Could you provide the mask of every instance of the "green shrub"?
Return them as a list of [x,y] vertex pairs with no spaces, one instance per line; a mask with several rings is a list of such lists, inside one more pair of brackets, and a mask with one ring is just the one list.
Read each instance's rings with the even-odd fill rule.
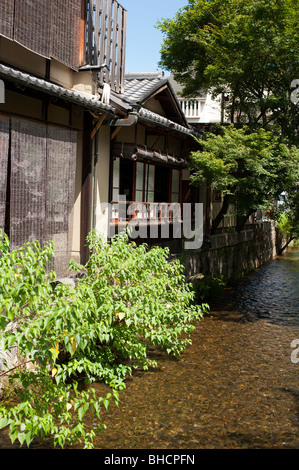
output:
[[196,292],[196,298],[198,302],[205,302],[210,300],[212,296],[217,295],[226,284],[226,282],[223,276],[211,276],[208,275],[204,276],[196,282],[195,290]]
[[[14,343],[25,361],[34,364],[34,369],[23,367],[17,369],[10,374],[10,380],[22,384],[17,391],[20,404],[10,407],[3,404],[0,408],[0,428],[10,425],[10,438],[29,445],[35,437],[53,436],[55,445],[62,447],[81,441],[86,448],[92,448],[95,430],[88,431],[84,423],[84,416],[87,411],[94,412],[100,422],[101,405],[108,409],[111,398],[117,405],[119,398],[118,391],[125,388],[125,380],[135,367],[145,369],[158,365],[148,357],[149,344],[163,348],[170,354],[177,356],[191,343],[190,336],[196,322],[202,317],[205,307],[193,306],[194,292],[185,281],[182,265],[178,261],[168,262],[168,251],[160,248],[147,249],[147,245],[137,246],[128,240],[127,234],[118,235],[109,243],[103,241],[99,234],[93,231],[87,238],[91,256],[85,267],[70,261],[70,270],[84,272],[73,287],[55,282],[55,273],[47,271],[47,267],[53,256],[53,246],[51,242],[42,248],[36,241],[17,250],[10,250],[8,237],[0,235],[0,335],[2,339],[2,347],[6,352]],[[84,377],[87,384],[101,380],[111,387],[111,392],[105,397],[96,397],[95,391],[89,387],[79,391],[77,384],[78,377]],[[10,321],[17,323],[14,331],[6,329]],[[99,424],[96,430],[101,431],[103,426]]]
[[279,216],[277,222],[277,224],[281,233],[287,236],[290,236],[293,230],[292,221],[290,216],[291,215],[286,212],[282,212]]

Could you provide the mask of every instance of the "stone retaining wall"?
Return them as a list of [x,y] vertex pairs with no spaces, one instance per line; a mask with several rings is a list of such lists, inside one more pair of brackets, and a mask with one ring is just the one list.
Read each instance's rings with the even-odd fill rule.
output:
[[185,266],[187,277],[195,276],[199,274],[209,275],[213,277],[218,276],[222,276],[228,280],[237,279],[248,272],[261,266],[275,257],[283,245],[285,241],[278,233],[274,223],[270,221],[263,221],[255,223],[249,230],[245,230],[239,233],[228,233],[210,236],[210,239],[205,241],[201,249],[192,251],[183,251],[179,257]]

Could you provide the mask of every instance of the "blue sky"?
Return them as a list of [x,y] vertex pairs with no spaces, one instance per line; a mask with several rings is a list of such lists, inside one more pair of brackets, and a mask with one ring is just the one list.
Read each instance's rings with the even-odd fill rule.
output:
[[126,72],[150,72],[159,70],[158,63],[160,59],[160,48],[163,38],[161,31],[155,28],[156,23],[163,18],[173,18],[178,10],[182,7],[188,4],[188,0],[118,0],[121,5],[128,11],[127,40],[126,57]]

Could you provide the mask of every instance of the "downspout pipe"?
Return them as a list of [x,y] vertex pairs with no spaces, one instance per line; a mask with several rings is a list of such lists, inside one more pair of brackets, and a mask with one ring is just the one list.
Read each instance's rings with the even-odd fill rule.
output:
[[133,125],[137,123],[138,119],[138,114],[136,111],[132,111],[134,112],[129,113],[127,117],[125,118],[115,118],[111,120],[109,125],[113,127],[128,127]]

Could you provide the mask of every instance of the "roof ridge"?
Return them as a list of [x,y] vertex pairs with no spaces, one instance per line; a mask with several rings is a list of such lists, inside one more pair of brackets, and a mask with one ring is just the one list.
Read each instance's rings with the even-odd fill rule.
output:
[[126,73],[125,76],[125,80],[132,80],[136,79],[140,80],[147,79],[158,79],[156,78],[163,79],[164,77],[164,73],[163,71],[159,71],[157,72],[146,72]]

